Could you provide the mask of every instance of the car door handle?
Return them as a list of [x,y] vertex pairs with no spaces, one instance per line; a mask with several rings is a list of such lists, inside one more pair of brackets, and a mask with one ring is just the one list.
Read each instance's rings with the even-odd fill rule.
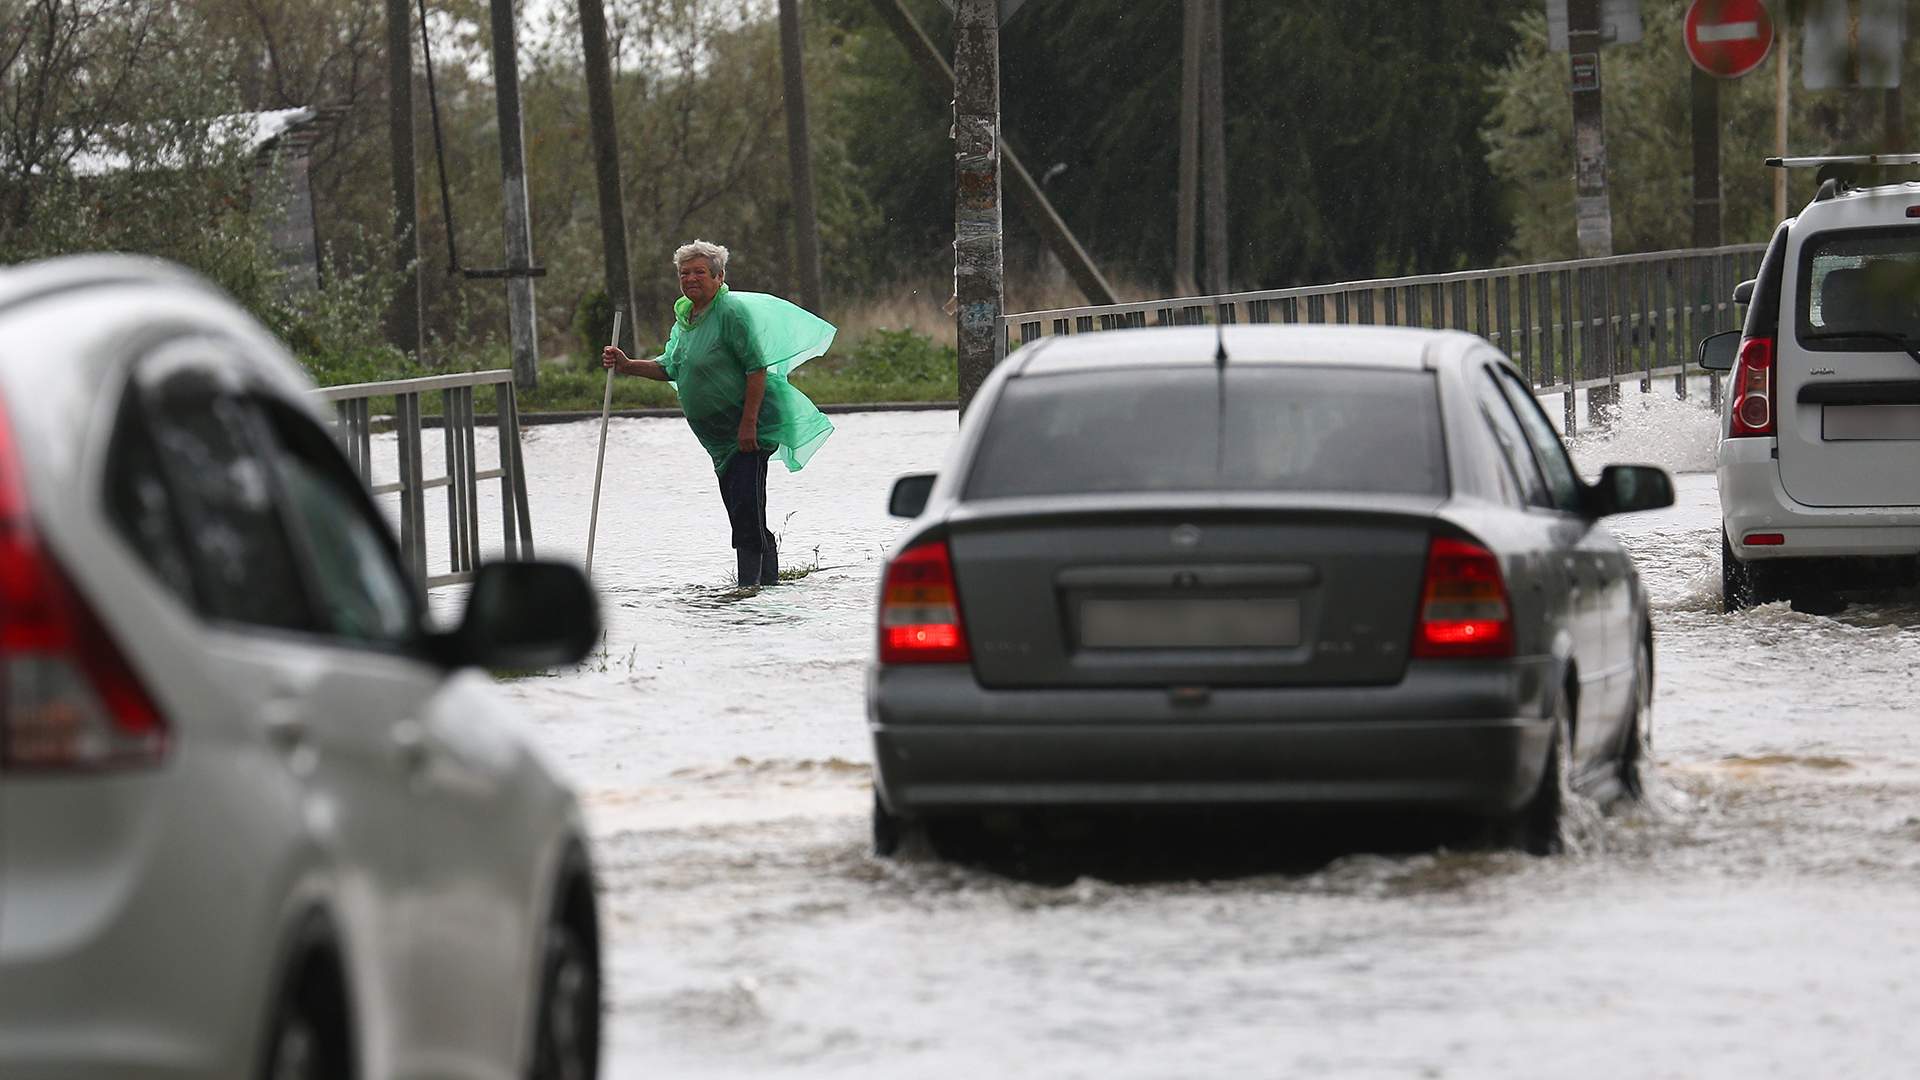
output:
[[418,772],[426,766],[430,755],[425,732],[417,722],[409,720],[395,725],[390,734],[396,759],[407,772]]

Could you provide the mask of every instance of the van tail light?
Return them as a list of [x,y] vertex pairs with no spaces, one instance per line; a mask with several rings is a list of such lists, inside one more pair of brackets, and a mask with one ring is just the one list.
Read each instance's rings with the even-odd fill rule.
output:
[[97,770],[157,765],[164,758],[168,740],[168,726],[105,627],[83,600],[62,568],[43,550],[31,521],[10,428],[0,413],[0,771],[11,773]]
[[1512,612],[1497,558],[1486,548],[1465,540],[1435,536],[1430,542],[1413,653],[1418,658],[1500,658],[1514,655]]
[[1732,401],[1729,437],[1773,436],[1775,432],[1774,394],[1775,380],[1775,341],[1770,338],[1744,338],[1741,343],[1736,363],[1732,373]]
[[913,546],[896,557],[886,569],[881,603],[879,657],[882,664],[947,662],[961,663],[970,661],[970,653],[958,603],[957,591],[948,544],[943,540]]

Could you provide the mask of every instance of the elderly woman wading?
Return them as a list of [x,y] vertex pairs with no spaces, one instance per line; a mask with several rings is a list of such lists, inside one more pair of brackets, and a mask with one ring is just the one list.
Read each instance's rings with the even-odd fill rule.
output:
[[725,282],[729,250],[723,246],[698,240],[676,249],[674,258],[683,295],[675,304],[675,322],[661,356],[652,360],[632,360],[614,345],[603,350],[603,365],[623,374],[673,382],[690,427],[712,458],[731,528],[741,587],[776,584],[779,578],[776,541],[765,520],[768,461],[777,451],[791,472],[801,469],[833,430],[831,422],[786,379],[795,367],[826,352],[836,334],[835,327],[782,299],[767,294],[731,291]]

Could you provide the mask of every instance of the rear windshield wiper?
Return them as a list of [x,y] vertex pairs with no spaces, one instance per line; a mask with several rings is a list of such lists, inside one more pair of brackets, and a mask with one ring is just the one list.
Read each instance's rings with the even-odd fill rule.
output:
[[1799,335],[1800,341],[1814,341],[1856,339],[1863,339],[1888,342],[1898,346],[1917,362],[1920,362],[1920,340],[1909,336],[1885,331],[1871,330],[1850,330],[1846,331],[1824,332]]

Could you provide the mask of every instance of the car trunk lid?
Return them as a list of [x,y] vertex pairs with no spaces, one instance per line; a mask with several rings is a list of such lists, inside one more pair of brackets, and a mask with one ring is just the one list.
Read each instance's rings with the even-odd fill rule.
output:
[[954,569],[977,676],[987,686],[1010,688],[1058,687],[1356,685],[1398,682],[1406,667],[1437,499],[1427,496],[1347,498],[1322,496],[1223,497],[1132,506],[1083,499],[1021,500],[963,511],[949,523]]

